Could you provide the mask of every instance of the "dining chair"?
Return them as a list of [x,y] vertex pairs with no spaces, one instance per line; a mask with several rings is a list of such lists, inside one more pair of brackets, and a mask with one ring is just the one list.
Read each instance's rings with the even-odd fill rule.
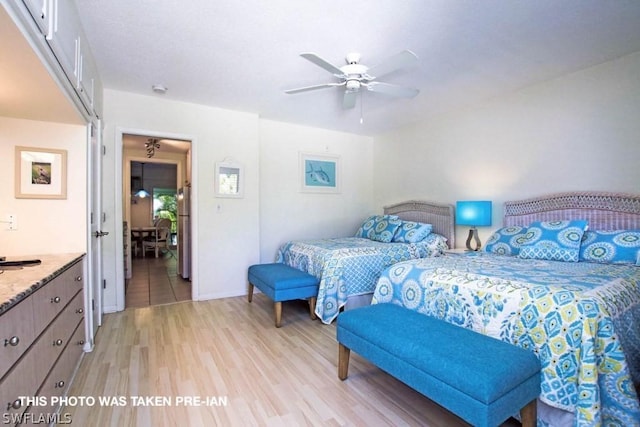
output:
[[156,230],[153,235],[145,238],[142,242],[142,249],[143,257],[145,257],[146,251],[149,249],[155,249],[155,257],[158,258],[159,254],[159,250],[162,248],[169,250],[169,238],[171,225],[171,221],[165,218],[161,218],[156,223]]

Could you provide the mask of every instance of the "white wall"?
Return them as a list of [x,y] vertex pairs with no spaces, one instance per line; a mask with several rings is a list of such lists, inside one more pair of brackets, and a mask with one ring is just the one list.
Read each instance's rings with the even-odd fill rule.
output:
[[[115,229],[114,215],[117,198],[121,197],[121,190],[115,188],[116,158],[115,154],[117,133],[135,130],[158,134],[192,136],[192,161],[195,215],[198,230],[194,246],[198,267],[194,280],[198,300],[246,294],[246,273],[248,266],[254,263],[272,261],[279,245],[284,241],[297,238],[341,236],[353,234],[364,217],[376,211],[373,206],[372,138],[259,119],[256,115],[164,100],[154,96],[143,96],[117,91],[105,90],[105,123],[104,140],[107,150],[104,167],[105,208],[110,229]],[[341,164],[341,190],[339,194],[300,193],[298,163],[300,151],[322,154],[327,153],[339,156]],[[244,168],[244,194],[242,198],[216,198],[214,194],[214,164],[226,159],[241,163]],[[104,295],[105,311],[115,311],[117,304],[115,288],[115,268],[121,269],[121,261],[115,258],[115,239],[104,240],[105,251],[114,257],[104,269],[108,284]]]
[[[115,188],[115,171],[122,168],[116,165],[115,146],[118,131],[140,130],[155,134],[191,136],[193,157],[192,161],[193,195],[192,201],[197,208],[193,211],[193,219],[199,232],[193,236],[197,267],[192,282],[198,300],[246,294],[246,270],[249,265],[259,261],[258,186],[258,119],[256,115],[161,99],[156,96],[144,96],[109,90],[104,91],[105,118],[104,144],[108,147],[104,165],[105,201],[105,212],[115,213],[116,200],[121,197],[121,188]],[[244,199],[219,199],[214,196],[214,163],[231,156],[245,167],[245,181]],[[117,296],[115,290],[115,271],[122,268],[122,262],[114,257],[105,268],[105,274],[108,284],[104,294],[105,311],[114,311],[117,305]],[[116,254],[115,239],[111,238],[104,242],[106,252]],[[115,217],[107,215],[109,226],[115,230]]]
[[[5,220],[6,214],[16,214],[18,221],[18,231],[7,231],[7,224],[0,223],[0,255],[21,256],[53,253],[86,252],[86,206],[87,200],[86,167],[87,145],[86,127],[80,126],[0,117],[0,187],[0,220]],[[62,149],[67,151],[67,199],[16,199],[14,191],[15,183],[15,149],[17,145],[30,147]]]
[[[640,52],[492,100],[484,105],[443,116],[395,131],[374,139],[375,202],[377,206],[412,198],[452,202],[465,199],[488,199],[494,202],[493,227],[479,230],[483,239],[502,223],[502,206],[504,201],[564,191],[585,190],[640,192]],[[458,247],[463,243],[466,230],[457,229]]]
[[[373,142],[372,138],[267,120],[262,119],[260,123],[260,262],[273,262],[279,246],[287,240],[332,237],[353,235],[365,217],[376,211],[373,205],[373,173],[372,169]],[[301,175],[299,167],[299,152],[338,156],[340,165],[340,192],[336,194],[325,194],[301,192]]]

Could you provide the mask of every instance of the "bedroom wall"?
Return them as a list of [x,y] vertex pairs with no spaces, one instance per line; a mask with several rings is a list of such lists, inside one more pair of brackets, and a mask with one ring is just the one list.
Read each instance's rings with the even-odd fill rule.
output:
[[[451,113],[391,132],[374,139],[374,182],[376,207],[410,198],[452,202],[464,199],[493,200],[493,227],[478,230],[483,240],[502,223],[502,205],[504,201],[532,197],[548,193],[581,190],[640,192],[640,142],[640,52],[497,98],[476,107]],[[458,247],[465,244],[467,228],[456,230]]]
[[[150,131],[168,135],[192,135],[192,171],[194,186],[192,198],[195,208],[193,219],[197,224],[199,233],[193,236],[194,259],[198,262],[192,283],[199,300],[246,294],[246,270],[249,265],[259,261],[258,188],[258,119],[256,115],[167,100],[154,96],[145,96],[105,89],[104,97],[105,113],[104,143],[107,147],[104,170],[104,189],[105,210],[109,213],[115,213],[116,198],[121,197],[121,189],[115,189],[115,149],[117,129]],[[214,196],[214,164],[230,156],[244,165],[244,197],[240,199],[219,199]],[[112,311],[116,308],[116,294],[114,286],[106,288],[104,295],[105,310]],[[121,260],[113,258],[111,265],[105,266],[105,276],[115,284],[115,270],[121,268]],[[105,251],[115,255],[115,238],[105,242]],[[111,229],[115,229],[114,216],[107,215]]]
[[[373,138],[260,119],[260,262],[273,262],[279,246],[286,241],[294,239],[319,238],[353,235],[365,217],[377,211],[373,205]],[[300,192],[301,172],[299,168],[299,152],[339,156],[341,168],[340,194],[323,194]]]
[[[87,201],[86,174],[86,128],[82,126],[0,117],[0,211],[0,220],[4,221],[7,214],[16,214],[18,221],[18,230],[8,232],[6,224],[0,222],[0,255],[7,256],[37,255],[51,253],[86,252],[86,205]],[[16,199],[14,191],[15,181],[15,149],[17,145],[30,147],[62,149],[67,150],[67,199]]]

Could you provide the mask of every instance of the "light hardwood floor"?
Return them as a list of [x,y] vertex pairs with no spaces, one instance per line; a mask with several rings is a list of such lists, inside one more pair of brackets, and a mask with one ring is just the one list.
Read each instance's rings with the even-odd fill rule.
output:
[[[94,351],[85,355],[70,391],[69,396],[91,396],[97,400],[94,406],[80,405],[63,409],[63,413],[69,413],[74,425],[111,426],[299,426],[305,425],[344,426],[467,426],[462,420],[380,370],[352,352],[348,378],[341,382],[337,376],[337,346],[334,326],[310,320],[306,301],[284,302],[281,329],[274,328],[273,303],[262,294],[256,294],[251,304],[243,297],[200,302],[188,302],[134,309],[108,315],[98,332]],[[164,406],[133,405],[131,396],[157,397],[164,400]],[[128,401],[124,406],[98,404],[98,396],[123,397]],[[204,406],[188,406],[178,404],[177,399],[195,395],[206,401]],[[511,419],[508,426],[520,425]]]

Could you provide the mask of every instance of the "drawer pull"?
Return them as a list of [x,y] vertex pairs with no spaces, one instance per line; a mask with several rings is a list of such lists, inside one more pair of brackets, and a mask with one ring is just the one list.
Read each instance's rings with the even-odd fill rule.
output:
[[55,388],[63,388],[65,384],[65,382],[64,381],[60,381],[55,384]]
[[79,340],[77,343],[77,345],[81,346],[85,344],[85,340]]
[[58,340],[54,341],[54,346],[61,346],[63,344],[63,340],[61,339],[56,339]]
[[82,276],[76,276],[75,279],[75,281],[79,282],[82,281]]
[[60,303],[61,300],[59,296],[55,296],[57,297],[51,298],[51,303]]
[[15,410],[20,409],[21,405],[21,399],[17,399],[12,402],[8,403],[7,408],[7,410],[13,409]]
[[78,314],[83,314],[84,310],[83,308],[80,308],[75,311],[77,315]]
[[18,345],[20,340],[19,337],[15,336],[13,336],[9,339],[5,339],[4,341],[4,345],[5,347],[8,345],[14,346],[14,347]]

